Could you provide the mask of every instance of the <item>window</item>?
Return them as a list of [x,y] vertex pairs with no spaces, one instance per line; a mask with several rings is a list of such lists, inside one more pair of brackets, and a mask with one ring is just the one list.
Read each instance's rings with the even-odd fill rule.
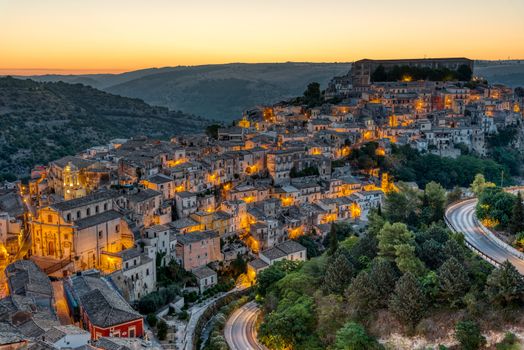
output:
[[149,269],[146,269],[146,276],[149,276]]
[[87,208],[86,213],[87,216],[90,216],[91,212],[90,208]]
[[95,213],[99,213],[99,207],[97,204],[95,207]]
[[76,215],[77,219],[80,219],[81,217],[81,212],[79,211],[77,211]]
[[103,236],[103,231],[99,231],[98,233],[98,237],[100,240]]
[[108,205],[107,207],[107,203],[104,203],[104,211],[107,211]]
[[129,337],[131,338],[133,338],[137,335],[135,334],[136,332],[134,325],[133,327],[129,327]]
[[71,213],[68,213],[66,217],[66,219],[69,223],[71,220]]
[[[137,264],[137,260],[135,259],[132,261],[134,262],[134,266],[138,265]],[[137,277],[138,279],[138,274]]]
[[115,227],[115,230],[118,234],[120,230],[120,227],[118,223]]
[[48,223],[52,223],[53,221],[52,216],[50,213],[47,217],[47,219]]
[[127,261],[125,265],[126,267],[127,270],[129,268],[129,264]]

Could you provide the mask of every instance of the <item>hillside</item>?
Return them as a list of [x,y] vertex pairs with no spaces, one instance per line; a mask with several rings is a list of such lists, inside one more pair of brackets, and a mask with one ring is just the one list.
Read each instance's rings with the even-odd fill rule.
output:
[[513,61],[511,62],[506,62],[502,64],[498,64],[495,62],[476,65],[475,74],[484,77],[491,83],[499,83],[513,87],[524,86],[524,61]]
[[207,118],[229,121],[239,118],[243,110],[259,104],[277,102],[283,99],[301,95],[308,83],[316,81],[324,88],[333,76],[345,74],[350,70],[350,63],[292,63],[244,64],[236,63],[217,65],[185,66],[147,69],[119,74],[73,75],[47,75],[32,78],[41,81],[61,81],[86,84],[119,95],[142,99],[147,103],[202,116]]
[[7,173],[18,176],[24,176],[33,165],[45,163],[68,154],[73,154],[84,149],[98,144],[102,144],[113,138],[141,135],[162,138],[167,138],[175,134],[201,131],[206,122],[202,119],[179,112],[174,112],[162,107],[153,107],[140,100],[117,96],[79,84],[69,84],[61,82],[51,83],[41,83],[30,80],[9,78],[0,78],[0,168],[0,176]]

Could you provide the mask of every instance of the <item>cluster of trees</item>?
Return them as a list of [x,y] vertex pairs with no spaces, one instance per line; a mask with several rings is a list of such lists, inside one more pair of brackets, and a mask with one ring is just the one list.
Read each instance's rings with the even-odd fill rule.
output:
[[429,182],[434,181],[439,183],[445,188],[450,189],[455,186],[466,187],[473,181],[476,174],[482,173],[490,181],[500,184],[502,174],[509,174],[504,179],[504,185],[512,184],[512,180],[509,175],[510,173],[506,166],[502,165],[491,159],[484,159],[469,155],[463,155],[456,158],[441,157],[433,154],[422,154],[408,145],[398,147],[393,144],[392,151],[392,156],[389,158],[387,166],[383,170],[389,170],[398,180],[410,182],[415,181],[421,186],[425,186]]
[[166,288],[163,288],[158,291],[153,292],[143,297],[139,301],[138,306],[139,312],[146,315],[157,311],[161,307],[173,301],[180,292],[179,286],[172,285]]
[[395,66],[390,69],[384,69],[386,68],[380,64],[371,75],[371,80],[374,82],[391,82],[405,80],[414,81],[419,80],[442,81],[470,81],[473,73],[470,67],[466,65],[459,66],[457,70],[452,70],[444,68],[440,68],[434,69],[426,67]]
[[379,341],[367,331],[373,329],[376,336],[380,336],[381,320],[393,318],[398,322],[385,327],[412,334],[425,332],[416,326],[424,319],[431,319],[432,315],[448,312],[458,318],[456,322],[455,336],[465,349],[478,349],[484,342],[479,321],[483,313],[505,313],[518,312],[524,304],[524,280],[512,264],[506,262],[498,270],[482,260],[465,247],[462,236],[451,232],[443,225],[442,218],[447,198],[443,187],[436,183],[428,183],[421,192],[406,187],[387,196],[385,208],[372,212],[367,230],[356,236],[350,231],[346,234],[340,232],[341,228],[333,228],[326,239],[326,252],[302,264],[285,261],[274,265],[260,273],[256,287],[258,298],[263,303],[265,315],[258,334],[262,342],[275,349],[295,348],[306,349],[382,349]]
[[495,134],[491,135],[487,138],[488,154],[491,159],[504,166],[508,169],[510,175],[519,176],[521,173],[522,156],[516,147],[514,147],[518,134],[518,127],[514,126],[510,126],[500,130]]
[[501,188],[490,182],[486,182],[485,178],[479,173],[473,182],[471,186],[473,192],[479,199],[476,208],[476,215],[485,226],[501,231],[513,237],[513,241],[515,246],[520,249],[524,249],[524,206],[520,192],[515,195],[505,191]]

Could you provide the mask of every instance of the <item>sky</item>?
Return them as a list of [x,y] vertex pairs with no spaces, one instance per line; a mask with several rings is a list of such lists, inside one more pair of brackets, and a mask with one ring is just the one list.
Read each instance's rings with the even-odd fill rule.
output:
[[524,59],[524,0],[251,0],[0,0],[0,74],[92,73],[129,71],[141,68],[238,62],[347,62],[365,58],[467,57],[477,59]]

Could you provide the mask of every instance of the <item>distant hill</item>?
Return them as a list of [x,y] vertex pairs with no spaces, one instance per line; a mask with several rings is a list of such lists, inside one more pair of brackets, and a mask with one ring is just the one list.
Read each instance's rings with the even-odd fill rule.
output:
[[40,81],[61,81],[86,84],[118,95],[142,99],[147,103],[202,116],[207,118],[228,121],[239,118],[244,110],[258,104],[271,103],[302,94],[308,83],[315,81],[320,83],[323,89],[333,76],[346,74],[350,69],[350,63],[281,63],[247,64],[235,63],[233,64],[171,67],[147,69],[119,74],[69,75],[48,75],[31,78]]
[[524,59],[519,61],[504,62],[500,63],[496,62],[483,62],[476,65],[475,74],[484,77],[491,83],[498,83],[513,87],[524,86]]
[[7,173],[18,176],[26,175],[29,169],[36,164],[42,164],[65,155],[72,154],[95,145],[102,144],[114,138],[144,135],[160,138],[167,138],[175,134],[195,132],[200,132],[209,122],[197,117],[179,112],[170,111],[163,107],[153,107],[140,100],[113,95],[81,84],[69,84],[61,82],[45,83],[6,77],[0,79],[0,178]]

